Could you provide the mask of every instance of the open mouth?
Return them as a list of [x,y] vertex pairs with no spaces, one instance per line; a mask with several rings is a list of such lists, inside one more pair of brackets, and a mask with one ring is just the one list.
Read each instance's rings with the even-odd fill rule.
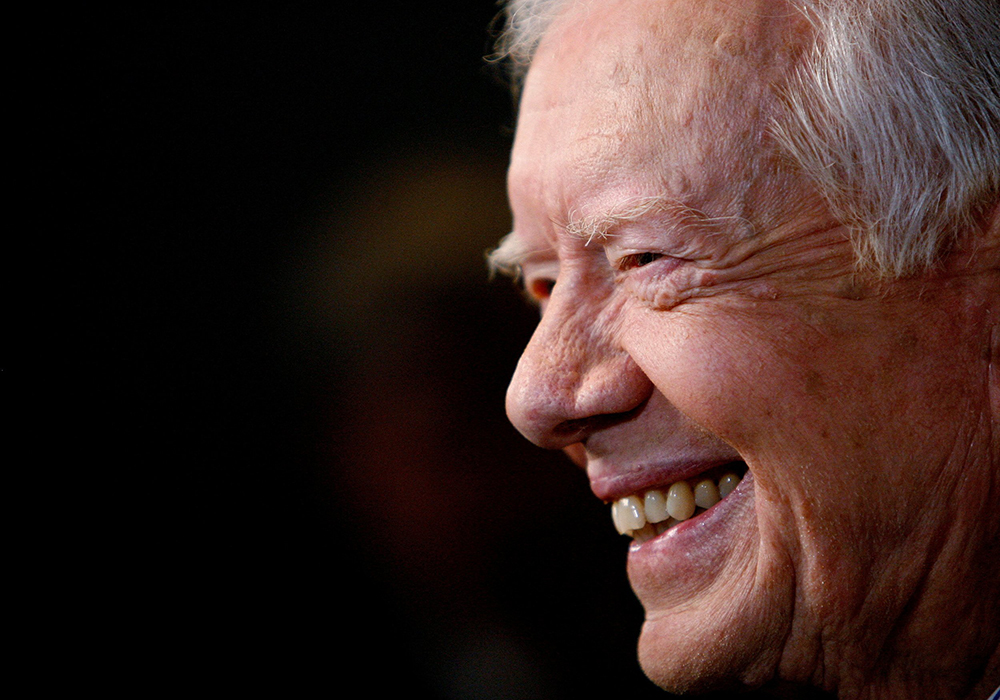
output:
[[720,466],[689,479],[675,482],[663,488],[655,488],[620,498],[612,503],[612,518],[618,532],[631,537],[640,544],[665,532],[675,525],[698,516],[725,498],[737,487],[747,471],[747,464],[737,461]]

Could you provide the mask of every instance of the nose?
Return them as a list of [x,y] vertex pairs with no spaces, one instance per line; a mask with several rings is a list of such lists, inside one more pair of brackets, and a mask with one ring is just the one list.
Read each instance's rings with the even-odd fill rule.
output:
[[506,406],[509,419],[524,436],[541,447],[559,449],[584,441],[595,432],[623,421],[648,399],[653,390],[653,384],[625,350],[615,340],[619,319],[614,318],[614,311],[596,300],[588,302],[567,292],[562,294],[557,284],[544,314],[518,364],[507,393]]

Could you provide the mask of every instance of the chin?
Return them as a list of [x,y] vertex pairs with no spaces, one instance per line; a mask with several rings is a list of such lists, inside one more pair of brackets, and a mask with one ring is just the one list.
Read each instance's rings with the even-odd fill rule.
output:
[[697,693],[725,690],[745,690],[759,687],[775,677],[790,630],[795,591],[793,570],[788,557],[763,545],[757,526],[752,478],[745,479],[739,490],[719,504],[727,506],[675,527],[655,539],[631,547],[629,555],[629,575],[632,586],[647,612],[638,644],[639,662],[647,676],[659,686],[673,693]]
[[760,604],[749,610],[746,605],[754,606],[754,600],[736,600],[725,609],[715,611],[708,609],[663,614],[645,621],[639,640],[638,651],[639,662],[645,674],[660,687],[673,693],[699,693],[724,690],[747,690],[760,687],[774,678],[780,659],[780,650],[787,619],[767,619]]

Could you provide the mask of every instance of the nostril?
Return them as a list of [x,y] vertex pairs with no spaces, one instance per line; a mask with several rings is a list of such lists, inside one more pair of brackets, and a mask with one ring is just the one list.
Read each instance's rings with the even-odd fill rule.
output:
[[593,422],[593,418],[584,418],[565,421],[556,425],[552,432],[556,436],[561,440],[581,437],[585,434],[590,432],[591,425]]
[[594,415],[579,419],[572,419],[564,421],[555,426],[552,433],[562,440],[569,439],[582,440],[592,433],[629,420],[638,412],[645,401],[640,406],[628,411],[619,413]]

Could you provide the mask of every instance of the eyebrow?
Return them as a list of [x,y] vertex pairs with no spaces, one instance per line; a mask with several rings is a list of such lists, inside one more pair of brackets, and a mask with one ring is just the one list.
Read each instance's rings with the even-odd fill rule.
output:
[[[568,222],[560,226],[568,235],[585,240],[587,244],[595,240],[603,240],[615,235],[615,229],[622,225],[661,215],[669,216],[674,226],[681,226],[707,233],[720,234],[724,232],[723,223],[739,219],[752,233],[754,228],[752,223],[740,217],[712,217],[675,199],[659,195],[633,198],[619,203],[604,213],[586,217],[571,217]],[[540,251],[530,247],[513,231],[502,238],[497,247],[487,252],[487,261],[491,275],[499,273],[516,279],[520,277],[522,264]]]
[[572,218],[563,227],[568,234],[575,237],[585,239],[588,243],[596,239],[603,239],[612,234],[613,229],[623,224],[638,221],[648,216],[681,206],[676,202],[661,196],[652,196],[629,200],[620,203],[606,212],[593,216]]
[[568,234],[588,241],[606,239],[614,234],[614,229],[622,225],[661,215],[668,215],[674,225],[700,229],[705,232],[722,233],[720,224],[733,217],[710,217],[704,213],[675,199],[663,196],[649,196],[636,198],[622,202],[606,212],[595,216],[574,218],[562,227]]
[[[660,196],[633,199],[622,203],[600,216],[573,218],[567,223],[559,226],[571,236],[584,239],[589,243],[593,240],[606,238],[614,228],[624,223],[636,221],[650,214],[682,206],[677,202]],[[514,231],[503,237],[497,247],[487,252],[487,261],[491,274],[498,273],[514,277],[519,276],[521,265],[539,250],[528,247],[517,235]]]

